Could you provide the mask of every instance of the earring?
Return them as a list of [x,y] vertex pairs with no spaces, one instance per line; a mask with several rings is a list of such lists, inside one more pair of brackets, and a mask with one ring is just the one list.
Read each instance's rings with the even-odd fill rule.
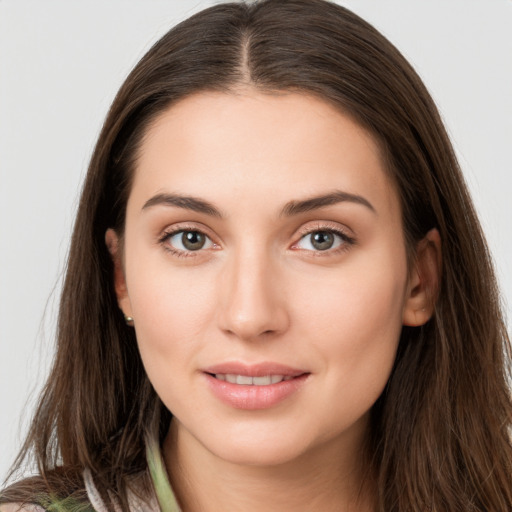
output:
[[131,326],[135,325],[134,324],[134,319],[131,317],[124,314],[124,317],[126,325]]

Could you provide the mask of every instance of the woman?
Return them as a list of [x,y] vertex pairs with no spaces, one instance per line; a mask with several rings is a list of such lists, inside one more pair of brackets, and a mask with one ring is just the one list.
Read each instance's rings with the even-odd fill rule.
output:
[[37,504],[50,509],[143,510],[356,510],[360,511],[511,510],[510,402],[507,381],[508,340],[499,307],[495,281],[484,239],[439,115],[421,81],[396,49],[369,25],[345,9],[321,0],[269,0],[250,4],[224,4],[206,10],[171,30],[141,60],[120,90],[109,113],[92,158],[75,225],[60,312],[57,357],[21,457],[34,450],[41,476],[19,482],[2,492],[2,503]]

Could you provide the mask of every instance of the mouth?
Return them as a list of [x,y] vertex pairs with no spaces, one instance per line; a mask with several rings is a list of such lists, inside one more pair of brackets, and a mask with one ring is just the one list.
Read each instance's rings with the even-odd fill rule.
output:
[[283,381],[288,381],[294,379],[294,376],[286,375],[277,375],[255,376],[236,374],[226,374],[218,373],[216,374],[208,374],[216,379],[234,384],[253,386],[268,386],[273,384],[277,384]]
[[253,410],[258,410],[271,408],[286,400],[292,399],[305,384],[311,374],[307,371],[279,364],[269,363],[250,365],[234,362],[229,362],[204,369],[203,373],[213,394],[225,404],[236,409]]
[[269,362],[265,362],[254,364],[249,364],[233,361],[223,363],[208,367],[203,369],[203,372],[218,380],[227,382],[233,384],[245,385],[266,386],[290,380],[310,373],[303,369],[296,368],[278,363]]

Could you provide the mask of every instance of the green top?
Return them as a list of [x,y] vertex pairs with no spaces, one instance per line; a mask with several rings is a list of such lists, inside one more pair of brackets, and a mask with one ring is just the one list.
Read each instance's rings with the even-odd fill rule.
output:
[[146,455],[150,474],[154,487],[160,508],[160,512],[182,512],[173,493],[164,464],[157,439],[153,438],[146,441]]
[[[153,484],[154,494],[147,496],[147,501],[142,502],[140,498],[132,491],[128,490],[128,500],[130,508],[135,512],[173,512],[182,512],[170,484],[158,440],[156,435],[146,438],[146,459],[150,477]],[[29,510],[35,512],[106,512],[107,508],[94,484],[94,479],[89,469],[85,468],[83,472],[84,483],[88,498],[87,503],[72,496],[65,498],[59,497],[54,494],[37,494],[34,498],[30,509],[23,508],[19,510]]]
[[[141,510],[148,512],[182,512],[171,487],[167,474],[158,441],[155,437],[146,440],[146,455],[149,472],[155,492],[153,496],[148,497],[149,502],[143,502],[134,494],[129,491],[128,498],[130,508],[137,512]],[[84,472],[84,484],[89,500],[86,504],[71,497],[62,499],[51,495],[39,496],[36,500],[38,504],[30,510],[34,512],[106,512],[107,508],[95,486],[91,472],[87,468]]]

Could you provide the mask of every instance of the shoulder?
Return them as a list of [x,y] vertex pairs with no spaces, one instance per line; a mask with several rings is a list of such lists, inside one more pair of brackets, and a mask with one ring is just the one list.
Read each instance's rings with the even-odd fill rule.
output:
[[43,508],[39,506],[27,504],[28,505],[22,505],[13,503],[6,504],[0,505],[0,512],[44,512]]
[[84,487],[81,471],[74,468],[67,468],[57,467],[46,472],[44,476],[40,474],[31,475],[20,479],[0,490],[0,512],[46,512],[50,510],[60,511],[69,510],[85,510],[84,506],[89,504]]

